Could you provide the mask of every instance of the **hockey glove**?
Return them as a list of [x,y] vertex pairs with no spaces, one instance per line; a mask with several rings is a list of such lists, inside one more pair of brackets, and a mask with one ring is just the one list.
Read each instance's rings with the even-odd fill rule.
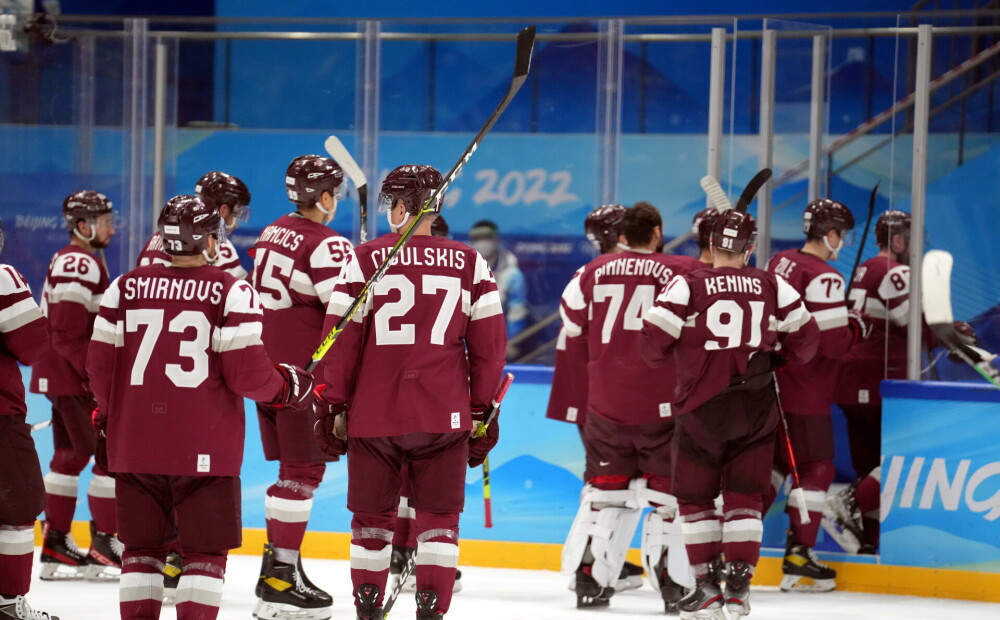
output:
[[486,421],[487,407],[473,407],[471,411],[473,423],[473,430],[469,442],[469,467],[473,468],[482,464],[499,439],[499,410],[487,427],[484,434],[480,437],[476,436],[480,428]]
[[280,408],[288,406],[295,407],[308,406],[309,401],[313,398],[313,388],[314,382],[311,374],[298,366],[287,364],[275,364],[275,368],[281,375],[284,382],[283,388],[276,401],[268,404],[276,408]]
[[332,457],[338,457],[347,454],[346,414],[347,410],[347,403],[330,403],[319,396],[319,389],[313,404],[314,420],[314,435],[321,451]]
[[108,472],[108,462],[106,440],[107,416],[101,412],[99,408],[95,407],[92,412],[91,417],[91,422],[97,433],[95,448],[95,463],[98,468]]
[[870,335],[872,331],[872,325],[866,321],[864,315],[858,310],[852,309],[848,311],[848,326],[852,333],[854,343],[866,340]]
[[[958,341],[962,344],[969,346],[978,346],[978,338],[972,326],[967,321],[955,321],[953,324],[957,337]],[[955,363],[964,363],[963,357],[951,350],[948,354],[948,359]]]

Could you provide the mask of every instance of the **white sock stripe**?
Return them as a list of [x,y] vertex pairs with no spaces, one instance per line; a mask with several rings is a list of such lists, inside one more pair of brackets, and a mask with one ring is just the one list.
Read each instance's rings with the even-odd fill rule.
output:
[[0,555],[5,556],[17,556],[30,555],[34,549],[34,532],[32,527],[25,527],[27,528],[7,529],[0,528]]
[[723,528],[722,535],[722,539],[723,543],[749,542],[760,542],[762,539],[763,527],[762,522],[758,519],[741,519],[739,520],[726,522]]
[[288,523],[300,523],[307,522],[310,516],[313,503],[313,499],[305,499],[297,500],[267,496],[265,497],[265,518]]
[[439,542],[420,542],[417,547],[416,560],[416,565],[435,566],[450,568],[457,567],[459,549],[456,544]]
[[162,599],[163,593],[163,577],[161,573],[127,572],[121,575],[119,586],[119,602],[132,602],[148,600],[158,601]]
[[350,563],[351,569],[378,572],[388,570],[390,566],[392,549],[391,545],[386,545],[382,550],[370,550],[353,543],[350,547]]
[[33,526],[16,527],[14,526],[0,526],[0,543],[18,543],[27,541],[31,543],[34,539],[34,530]]
[[215,607],[219,607],[222,600],[223,580],[216,577],[201,575],[189,575],[183,572],[178,584],[176,601],[178,605],[187,602]]
[[879,482],[881,482],[881,467],[876,467],[873,471],[869,473],[869,476]]
[[111,499],[115,499],[115,481],[113,478],[106,476],[94,475],[88,487],[88,495],[98,498]]
[[685,522],[681,524],[681,529],[685,544],[699,544],[717,542],[722,539],[722,528],[720,523],[716,520],[694,522],[690,523]]
[[46,493],[60,496],[76,498],[78,493],[79,477],[49,472],[44,476],[44,482]]
[[402,504],[398,507],[397,516],[399,518],[408,519],[412,520],[416,518],[416,512],[414,508],[407,507]]

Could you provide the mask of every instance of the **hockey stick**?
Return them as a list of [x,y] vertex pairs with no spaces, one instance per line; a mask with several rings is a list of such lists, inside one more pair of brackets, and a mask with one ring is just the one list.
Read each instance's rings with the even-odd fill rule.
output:
[[52,422],[51,418],[31,425],[30,432],[33,432],[41,430],[50,426]]
[[1000,388],[1000,371],[990,363],[995,356],[979,348],[963,343],[955,329],[951,302],[950,283],[953,259],[949,252],[938,250],[931,250],[925,254],[922,265],[922,297],[924,317],[928,325],[944,346],[975,370],[995,387]]
[[853,285],[854,279],[861,260],[873,216],[877,191],[881,181],[878,181],[871,192],[869,200],[868,211],[865,227],[860,241],[858,250],[847,285],[845,296],[849,293]]
[[786,453],[788,460],[789,468],[793,483],[793,487],[789,493],[789,500],[794,497],[798,506],[799,517],[802,524],[808,524],[811,522],[806,505],[806,500],[797,469],[796,461],[791,441],[787,419],[780,400],[780,391],[778,385],[776,374],[772,371],[772,381],[778,409],[784,433],[784,440]]
[[483,463],[483,487],[484,509],[484,528],[493,528],[492,518],[491,495],[490,477],[489,456],[487,455]]
[[772,170],[769,168],[763,168],[754,176],[744,189],[735,206],[735,210],[741,213],[746,213],[748,207],[764,184],[772,177]]
[[[505,396],[507,391],[514,379],[514,375],[508,372],[505,375],[493,399],[489,413],[486,417],[483,424],[474,432],[473,436],[478,438],[484,436],[488,426],[494,419]],[[488,528],[492,528],[491,485],[490,479],[489,460],[488,454],[483,463],[483,486],[484,508],[484,527]]]
[[367,180],[365,174],[346,148],[336,136],[331,135],[325,140],[324,147],[327,152],[341,167],[351,180],[358,192],[360,209],[360,242],[364,244],[367,240]]
[[406,563],[400,573],[399,578],[392,590],[383,608],[383,620],[388,618],[390,610],[391,610],[402,589],[405,582],[414,571],[416,559],[416,553],[415,551],[409,555]]
[[425,215],[432,212],[434,204],[453,182],[525,82],[529,68],[535,36],[535,26],[530,26],[521,30],[518,35],[514,73],[509,88],[501,101],[458,160],[443,178],[442,182],[423,205],[399,239],[394,245],[341,318],[315,351],[306,367],[311,372],[322,359],[361,305],[365,303],[372,288],[381,278],[398,253],[413,235],[417,227]]
[[707,175],[701,179],[700,184],[707,197],[709,198],[717,211],[724,211],[732,209],[732,204],[719,183],[713,176]]

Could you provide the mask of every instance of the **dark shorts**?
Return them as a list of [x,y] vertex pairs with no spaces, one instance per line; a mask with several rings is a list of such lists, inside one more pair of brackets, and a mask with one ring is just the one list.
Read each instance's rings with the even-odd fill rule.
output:
[[355,513],[380,514],[397,514],[402,483],[401,470],[403,464],[407,463],[410,488],[410,506],[419,511],[437,514],[460,514],[464,507],[465,481],[468,457],[468,432],[455,432],[442,434],[418,433],[389,437],[351,438],[348,443],[348,509]]
[[[785,415],[789,429],[789,434],[797,465],[801,467],[803,464],[817,462],[832,461],[835,454],[832,415],[804,415],[786,411]],[[787,455],[784,441],[780,436],[775,445],[775,465],[787,470]]]
[[671,443],[674,432],[675,423],[673,418],[649,424],[635,425],[624,425],[606,419],[590,412],[583,426],[583,438],[586,454],[585,480],[591,480],[599,476],[624,476],[631,479],[651,474],[666,477],[670,476],[671,460]]
[[280,409],[257,404],[258,420],[265,458],[270,461],[278,460],[284,463],[323,463],[337,460],[337,458],[328,456],[320,450],[314,436],[313,427],[314,419],[310,400],[309,406],[302,408],[287,407]]
[[851,453],[851,459],[858,478],[862,478],[881,464],[881,424],[882,414],[880,405],[839,405],[844,412],[847,424],[848,435]]
[[779,420],[773,388],[769,385],[763,389],[731,391],[718,395],[699,407],[677,418],[673,446],[674,459],[672,471],[673,491],[676,498],[692,502],[714,500],[722,490],[749,495],[765,493],[770,487],[774,445]]
[[240,546],[242,531],[240,477],[210,476],[200,477],[118,473],[116,477],[116,498],[119,539],[130,549],[164,549],[175,543],[187,553],[219,554]]
[[19,526],[33,522],[45,507],[46,499],[45,490],[40,465],[34,443],[30,433],[30,426],[25,423],[25,415],[0,415],[0,525]]
[[52,404],[52,426],[55,452],[50,467],[55,472],[70,475],[77,475],[85,468],[95,451],[97,436],[91,420],[91,415],[96,405],[91,396],[47,396]]

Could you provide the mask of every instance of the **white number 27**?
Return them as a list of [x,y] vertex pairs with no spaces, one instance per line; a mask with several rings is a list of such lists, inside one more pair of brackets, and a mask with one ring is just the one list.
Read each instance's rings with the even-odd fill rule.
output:
[[[374,296],[388,295],[390,291],[399,291],[399,300],[382,304],[375,314],[376,340],[377,344],[409,345],[415,343],[415,325],[411,323],[401,323],[396,329],[390,326],[390,319],[405,316],[414,306],[415,286],[406,276],[399,274],[391,274],[383,277],[373,291]],[[444,344],[445,333],[454,315],[462,294],[461,281],[456,277],[428,274],[423,274],[421,283],[423,295],[433,295],[439,291],[444,291],[444,297],[432,327],[430,338],[431,344]]]

